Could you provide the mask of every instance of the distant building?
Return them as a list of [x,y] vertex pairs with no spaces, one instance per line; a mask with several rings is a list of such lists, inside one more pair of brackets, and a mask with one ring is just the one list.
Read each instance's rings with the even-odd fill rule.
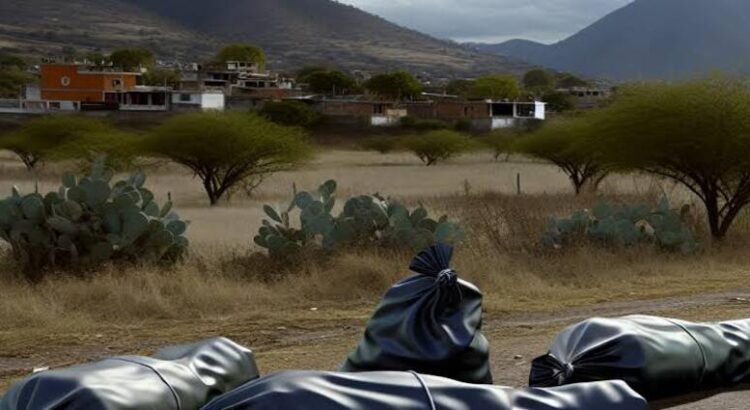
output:
[[141,72],[123,72],[106,69],[93,69],[85,65],[71,64],[53,64],[41,64],[40,71],[41,78],[39,89],[39,95],[49,111],[110,110],[145,111],[164,111],[168,109],[168,89],[164,87],[149,87],[137,85]]
[[223,111],[225,108],[225,96],[223,91],[215,90],[177,90],[172,92],[172,97],[171,104],[174,110],[214,110]]
[[242,96],[260,99],[278,100],[300,94],[293,79],[283,77],[277,74],[260,70],[258,64],[235,61],[230,61],[224,64],[205,69],[198,67],[194,70],[184,71],[178,88],[182,90],[221,90],[228,96]]
[[423,119],[435,119],[450,122],[466,121],[476,130],[489,130],[512,127],[520,124],[525,121],[546,119],[546,103],[537,101],[529,102],[495,101],[491,100],[473,101],[460,101],[449,98],[442,98],[433,100],[408,103],[407,108],[408,116]]
[[349,98],[337,98],[329,99],[325,98],[312,100],[313,106],[322,114],[337,122],[346,123],[354,122],[372,126],[391,126],[398,125],[403,117],[407,116],[407,111],[406,106],[392,101],[380,101],[376,100],[362,99],[355,97]]
[[339,123],[350,123],[354,122],[374,126],[391,126],[398,125],[404,117],[439,120],[451,123],[462,121],[468,122],[472,128],[479,130],[489,130],[516,126],[526,121],[546,119],[546,103],[536,101],[532,102],[512,102],[485,100],[481,101],[459,101],[456,96],[444,95],[435,95],[433,99],[420,101],[404,102],[373,100],[365,96],[356,96],[337,98],[315,98],[307,97],[303,99],[323,115]]
[[572,96],[574,105],[578,109],[587,109],[596,108],[611,97],[612,91],[608,88],[586,87],[573,87],[569,88],[559,89],[557,91]]

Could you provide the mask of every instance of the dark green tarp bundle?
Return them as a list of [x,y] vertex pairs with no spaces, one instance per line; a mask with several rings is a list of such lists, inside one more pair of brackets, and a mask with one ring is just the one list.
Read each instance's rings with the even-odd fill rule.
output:
[[609,410],[646,410],[646,401],[621,381],[606,381],[551,388],[517,390],[503,387],[463,383],[441,377],[422,375],[411,372],[370,372],[364,373],[287,372],[274,374],[247,384],[212,401],[202,410],[293,410],[304,409],[327,410],[588,410],[604,409]]
[[489,345],[481,331],[482,315],[482,293],[473,285],[460,279],[450,265],[453,249],[447,245],[437,245],[419,254],[412,262],[410,269],[417,274],[399,282],[388,291],[367,326],[364,337],[354,352],[348,357],[341,370],[345,372],[378,371],[415,371],[420,373],[448,377],[462,382],[490,384],[492,380],[489,363]]
[[648,316],[629,316],[616,319],[591,319],[565,329],[555,340],[549,353],[533,361],[530,379],[530,386],[546,387],[601,380],[615,379],[624,380],[635,390],[650,400],[676,397],[692,393],[730,387],[739,383],[750,381],[750,320],[744,320],[712,324],[693,323],[679,320]]
[[197,410],[214,398],[260,376],[251,351],[227,339],[217,338],[194,344],[171,347],[162,350],[152,357],[125,356],[107,359],[94,363],[62,369],[40,372],[12,387],[0,402],[0,410],[120,410],[131,409],[168,410]]

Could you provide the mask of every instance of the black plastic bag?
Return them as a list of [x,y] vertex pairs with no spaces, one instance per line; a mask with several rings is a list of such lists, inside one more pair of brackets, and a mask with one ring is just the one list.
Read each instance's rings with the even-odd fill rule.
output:
[[530,386],[546,387],[601,380],[614,379],[624,380],[635,390],[650,400],[676,397],[687,394],[729,387],[750,380],[750,320],[727,322],[716,324],[703,324],[650,316],[629,316],[616,319],[591,319],[565,329],[555,340],[549,353],[533,361],[530,379]]
[[454,248],[447,245],[437,245],[419,254],[412,262],[410,269],[417,274],[399,282],[388,291],[367,326],[363,340],[342,366],[341,371],[348,372],[375,371],[415,371],[419,373],[448,377],[462,382],[486,384],[492,383],[489,361],[489,344],[481,332],[482,314],[482,294],[475,286],[458,278],[456,272],[449,266]]
[[621,381],[606,381],[553,388],[516,390],[503,387],[462,383],[446,378],[407,372],[330,373],[325,372],[285,372],[271,375],[247,384],[212,401],[202,410],[289,410],[304,409],[327,410],[575,410],[646,410],[646,401]]
[[175,410],[197,410],[214,398],[260,376],[251,351],[227,339],[217,338],[194,344],[171,347],[162,350],[151,358],[134,356],[116,357],[89,364],[38,373],[12,387],[0,402],[0,410],[122,410],[126,409]]

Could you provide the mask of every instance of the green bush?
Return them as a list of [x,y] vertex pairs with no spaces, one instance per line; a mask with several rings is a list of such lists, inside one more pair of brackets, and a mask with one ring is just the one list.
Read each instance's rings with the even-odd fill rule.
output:
[[446,122],[441,120],[433,119],[421,119],[413,117],[408,116],[401,118],[400,125],[403,129],[418,131],[427,131],[442,130],[449,129],[450,125]]
[[307,128],[317,124],[321,118],[320,114],[308,105],[298,101],[284,101],[280,102],[266,102],[260,112],[260,114],[269,120],[277,124],[289,126],[295,126]]
[[129,179],[119,181],[111,185],[112,172],[105,168],[103,162],[97,162],[90,175],[79,180],[73,175],[64,175],[60,189],[43,195],[37,192],[23,196],[16,187],[11,196],[0,202],[0,238],[11,245],[12,254],[22,267],[28,279],[40,280],[47,270],[57,268],[90,268],[112,261],[123,261],[176,262],[182,257],[188,246],[188,241],[184,236],[188,225],[172,209],[171,200],[160,206],[154,201],[154,196],[144,185],[146,177],[142,172],[135,173]]
[[437,162],[447,160],[469,150],[473,147],[473,141],[467,136],[458,132],[444,130],[446,131],[434,131],[422,134],[418,134],[406,137],[403,142],[403,146],[412,152],[417,156],[428,166],[436,164]]
[[218,52],[214,59],[214,63],[224,64],[229,61],[250,62],[257,64],[262,70],[265,66],[266,62],[266,56],[264,51],[260,48],[252,44],[245,44],[240,43],[236,44],[231,44],[224,47]]
[[[336,216],[331,214],[336,202],[335,196],[337,185],[335,181],[330,180],[320,186],[316,192],[295,192],[289,205],[283,210],[278,210],[268,205],[264,206],[264,211],[270,219],[266,219],[254,240],[257,245],[268,250],[270,257],[284,259],[292,257],[305,248],[316,247],[332,251],[355,246],[365,247],[374,246],[403,250],[418,251],[436,243],[454,243],[462,239],[464,233],[455,223],[449,222],[446,216],[436,219],[430,219],[428,213],[422,206],[411,211],[398,202],[384,198],[376,194],[352,197],[346,200],[342,211]],[[295,210],[299,212],[299,229],[292,222],[292,214]]]
[[372,94],[381,98],[385,98],[391,100],[412,100],[418,98],[423,90],[423,87],[419,80],[410,73],[403,71],[394,72],[375,75],[364,84],[364,87]]
[[689,209],[685,207],[679,211],[671,209],[669,202],[665,197],[659,203],[656,209],[651,210],[648,206],[640,204],[614,204],[604,201],[599,203],[591,210],[578,211],[568,218],[551,218],[548,228],[542,238],[542,244],[548,247],[561,248],[574,242],[585,240],[597,243],[618,246],[633,246],[646,243],[654,244],[663,249],[688,253],[697,251],[698,245],[684,221]]
[[137,154],[133,136],[114,129],[104,122],[80,116],[46,116],[25,122],[19,131],[0,137],[0,148],[8,150],[14,153],[21,159],[28,169],[32,169],[42,162],[72,159],[90,166],[94,159],[104,155],[108,158],[109,166],[120,169],[133,160]]
[[495,130],[479,138],[479,142],[492,151],[494,159],[497,160],[505,154],[506,158],[513,152],[514,145],[520,136],[520,131],[513,129],[501,129],[499,130]]
[[456,121],[453,127],[454,130],[460,132],[471,132],[473,129],[473,125],[471,121],[467,119],[463,119]]

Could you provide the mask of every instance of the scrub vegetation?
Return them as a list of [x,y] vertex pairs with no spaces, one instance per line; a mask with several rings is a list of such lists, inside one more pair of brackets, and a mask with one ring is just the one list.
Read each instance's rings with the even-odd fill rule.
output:
[[[118,353],[145,353],[157,346],[222,334],[257,349],[264,372],[285,368],[335,368],[361,335],[361,328],[385,289],[405,274],[413,251],[410,246],[380,246],[411,228],[436,228],[442,214],[463,233],[454,258],[458,274],[479,286],[485,294],[486,322],[500,376],[499,383],[521,384],[517,355],[539,354],[560,324],[578,319],[574,312],[585,315],[663,311],[714,296],[719,316],[750,314],[750,305],[738,299],[725,307],[731,290],[744,289],[750,278],[750,218],[744,205],[745,156],[746,117],[739,104],[750,99],[739,91],[731,95],[737,104],[716,106],[725,116],[692,121],[691,125],[642,121],[644,140],[634,145],[643,155],[616,157],[599,145],[585,145],[592,161],[603,166],[583,186],[595,189],[571,189],[571,173],[547,153],[571,153],[572,161],[581,161],[578,138],[601,138],[614,146],[618,135],[612,125],[627,119],[628,109],[642,109],[641,118],[655,109],[657,118],[693,106],[689,102],[670,108],[668,101],[681,101],[703,88],[707,94],[726,83],[707,80],[678,88],[634,89],[596,116],[573,116],[529,131],[476,138],[448,130],[421,135],[455,141],[458,149],[427,168],[399,135],[389,136],[395,144],[375,152],[327,143],[314,150],[304,129],[282,126],[250,114],[195,114],[176,118],[133,138],[135,165],[148,175],[148,190],[161,215],[168,200],[191,225],[182,233],[190,243],[180,262],[164,265],[133,255],[101,261],[92,270],[53,270],[31,283],[7,244],[0,245],[0,389],[37,366],[60,366]],[[81,163],[69,157],[46,157],[30,170],[9,150],[0,154],[0,192],[57,192],[66,173],[80,174]],[[247,196],[239,182],[214,199],[207,202],[206,173],[197,164],[206,160],[213,175],[231,175],[242,166],[265,164],[260,158],[272,160],[260,175],[247,171],[239,181],[259,181]],[[314,249],[284,243],[278,248],[299,251],[294,261],[269,256],[271,227],[295,240],[307,226]],[[676,128],[689,142],[675,150],[691,168],[666,167],[666,140],[646,125]],[[718,234],[712,221],[711,192],[718,193],[721,224],[732,211],[731,227]],[[334,229],[362,222],[380,221],[377,228],[351,237]],[[332,253],[324,245],[326,233],[347,242]],[[692,179],[711,174],[706,192],[686,178],[688,168]],[[26,217],[39,218],[39,197],[32,196]],[[678,312],[695,319],[712,316],[686,308]],[[568,228],[577,221],[585,234],[578,241]],[[129,172],[117,171],[112,180],[127,180]],[[726,123],[725,128],[708,126],[708,121]],[[83,184],[65,177],[64,185]],[[723,166],[722,158],[732,159],[732,165]]]

